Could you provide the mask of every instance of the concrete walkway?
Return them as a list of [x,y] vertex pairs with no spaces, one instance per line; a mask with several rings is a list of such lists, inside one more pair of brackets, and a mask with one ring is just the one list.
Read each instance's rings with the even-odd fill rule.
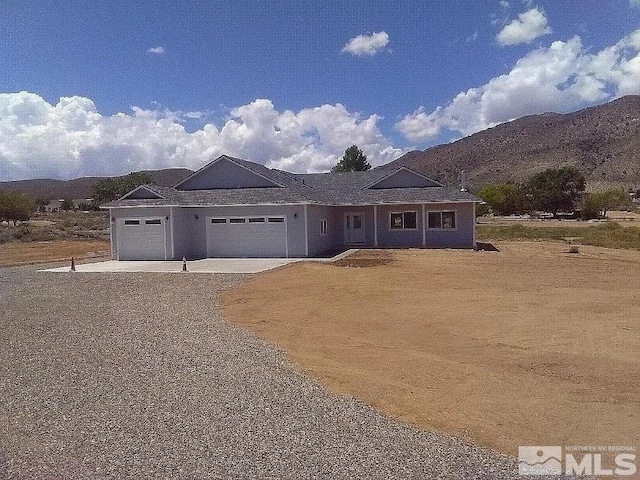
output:
[[[211,258],[187,261],[187,272],[198,273],[243,273],[247,274],[263,272],[295,262],[306,261],[331,262],[347,256],[356,251],[352,249],[330,258]],[[138,272],[183,273],[183,261],[124,261],[110,260],[101,262],[75,264],[76,272]],[[70,264],[66,266],[41,270],[47,272],[70,272]]]

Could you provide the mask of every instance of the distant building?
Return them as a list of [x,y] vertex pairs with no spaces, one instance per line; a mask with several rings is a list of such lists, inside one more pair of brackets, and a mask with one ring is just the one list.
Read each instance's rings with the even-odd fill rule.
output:
[[[52,200],[47,204],[39,208],[41,212],[51,213],[55,213],[63,210],[62,207],[66,199],[60,199],[56,200]],[[93,202],[92,197],[87,199],[75,199],[71,200],[73,204],[73,209],[78,210],[83,205],[87,205]]]

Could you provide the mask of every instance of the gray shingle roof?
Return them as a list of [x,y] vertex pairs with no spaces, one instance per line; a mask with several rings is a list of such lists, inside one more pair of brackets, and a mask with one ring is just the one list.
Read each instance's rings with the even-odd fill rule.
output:
[[155,199],[120,199],[112,202],[106,207],[179,205],[180,206],[212,205],[291,204],[361,205],[444,202],[476,202],[481,200],[471,194],[454,188],[435,186],[416,188],[367,189],[366,187],[389,174],[387,169],[375,169],[364,172],[354,172],[307,174],[296,174],[268,168],[262,165],[232,157],[227,158],[284,186],[280,187],[229,189],[197,190],[184,191],[173,187],[145,186],[163,197]]

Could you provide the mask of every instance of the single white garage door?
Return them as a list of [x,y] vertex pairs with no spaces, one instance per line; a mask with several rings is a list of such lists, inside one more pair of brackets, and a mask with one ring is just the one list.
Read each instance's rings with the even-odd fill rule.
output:
[[285,217],[277,216],[250,216],[248,217],[215,217],[207,219],[207,249],[209,257],[251,257],[256,258],[287,257],[286,225]]
[[117,232],[117,247],[119,260],[166,260],[166,243],[165,222],[165,218],[126,218],[124,219],[118,219]]

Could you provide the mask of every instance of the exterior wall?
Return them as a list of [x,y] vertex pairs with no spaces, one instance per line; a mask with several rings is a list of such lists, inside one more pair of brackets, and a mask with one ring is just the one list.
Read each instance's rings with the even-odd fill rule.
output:
[[[422,205],[383,205],[377,207],[378,217],[378,247],[396,247],[409,246],[418,247],[423,246],[435,248],[449,247],[458,248],[470,248],[474,247],[475,217],[474,203],[440,203],[424,204],[424,217]],[[433,229],[425,228],[423,241],[423,226],[426,226],[428,211],[456,211],[456,227],[452,229]],[[402,212],[405,211],[417,211],[417,228],[413,230],[392,230],[390,220],[392,212]]]
[[[423,245],[423,228],[422,205],[404,204],[406,205],[379,205],[377,208],[378,228],[378,247],[419,247]],[[402,212],[406,211],[416,212],[416,229],[408,230],[391,230],[391,213]]]
[[[289,257],[305,257],[307,253],[305,242],[305,205],[281,206],[271,206],[184,207],[156,207],[112,208],[110,214],[112,258],[118,259],[118,219],[130,218],[167,217],[166,242],[169,259],[195,259],[207,257],[207,221],[209,217],[224,216],[284,216],[286,220],[288,251]],[[470,203],[440,203],[426,204],[423,211],[422,205],[377,205],[377,238],[379,247],[445,247],[472,248],[474,244],[475,223],[474,204]],[[333,248],[345,246],[344,227],[346,213],[364,213],[365,241],[362,246],[373,247],[375,242],[374,206],[333,207],[327,206],[307,205],[306,221],[309,257]],[[456,228],[439,230],[426,228],[423,235],[423,229],[428,211],[456,211]],[[417,228],[413,230],[391,230],[390,223],[391,212],[417,211]],[[320,235],[320,222],[323,218],[327,220],[327,235]]]
[[206,258],[206,221],[203,213],[203,209],[197,208],[187,208],[173,207],[174,229],[174,253],[175,259],[181,259],[185,256],[188,260]]
[[171,209],[168,207],[136,207],[132,208],[110,208],[110,225],[111,253],[113,259],[118,259],[118,219],[142,219],[152,217],[170,217],[166,222],[167,227],[165,231],[166,239],[166,249],[168,253],[168,259],[171,259],[173,248],[172,236],[171,231],[173,227],[174,220],[171,215]]
[[456,211],[456,228],[448,230],[438,230],[426,229],[426,247],[445,247],[468,248],[473,248],[475,239],[474,235],[475,231],[475,211],[473,202],[467,203],[449,203],[427,204],[425,208],[425,216],[430,211]]
[[[343,216],[342,211],[334,207],[310,205],[307,208],[307,218],[309,249],[309,256],[313,256],[336,247],[343,243]],[[326,235],[321,235],[320,230],[321,220],[327,220],[327,231]]]

